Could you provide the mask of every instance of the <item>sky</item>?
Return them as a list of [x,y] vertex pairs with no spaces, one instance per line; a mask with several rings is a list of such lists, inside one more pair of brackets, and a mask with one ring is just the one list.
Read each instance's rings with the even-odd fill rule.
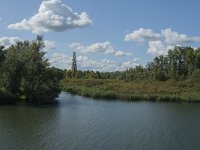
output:
[[35,40],[37,35],[43,35],[45,46],[44,50],[46,53],[45,57],[48,58],[51,65],[63,69],[71,69],[72,52],[76,52],[78,69],[82,70],[107,71],[122,71],[135,66],[140,65],[144,66],[155,57],[161,55],[166,55],[169,49],[172,49],[176,46],[190,46],[195,48],[200,47],[200,14],[199,12],[200,0],[111,0],[34,0],[30,1],[24,0],[0,0],[0,45],[8,47],[18,41],[29,40]]

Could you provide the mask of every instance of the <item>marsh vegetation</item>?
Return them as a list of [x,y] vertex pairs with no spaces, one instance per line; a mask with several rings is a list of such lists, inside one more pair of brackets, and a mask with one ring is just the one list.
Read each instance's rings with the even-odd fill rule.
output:
[[66,71],[66,78],[60,82],[63,90],[72,93],[95,98],[117,99],[133,101],[141,100],[160,101],[200,101],[200,48],[196,49],[189,47],[176,47],[172,50],[169,50],[168,55],[163,55],[155,57],[153,61],[148,63],[145,67],[143,66],[138,66],[134,68],[131,68],[125,71],[108,72],[90,71],[70,70]]

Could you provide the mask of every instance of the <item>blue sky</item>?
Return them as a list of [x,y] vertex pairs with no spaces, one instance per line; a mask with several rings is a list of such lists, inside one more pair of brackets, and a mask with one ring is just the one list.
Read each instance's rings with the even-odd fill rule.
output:
[[48,0],[44,1],[40,0],[31,1],[23,0],[18,1],[12,0],[1,0],[0,11],[0,44],[6,46],[13,44],[19,40],[31,40],[35,39],[37,33],[44,36],[46,46],[45,51],[47,52],[46,56],[53,66],[70,69],[72,52],[76,51],[77,54],[78,68],[84,70],[90,69],[104,71],[109,71],[124,70],[131,67],[134,67],[139,64],[144,65],[158,55],[167,53],[168,49],[172,49],[175,45],[199,47],[200,43],[200,15],[198,11],[200,4],[198,0],[128,0],[78,0]]

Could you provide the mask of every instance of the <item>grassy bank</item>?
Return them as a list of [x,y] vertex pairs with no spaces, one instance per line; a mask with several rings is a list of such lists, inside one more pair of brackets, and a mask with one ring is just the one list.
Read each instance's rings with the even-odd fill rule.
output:
[[114,80],[92,79],[69,79],[67,78],[61,82],[61,87],[62,85],[63,90],[71,93],[76,94],[87,97],[97,98],[110,99],[117,99],[129,101],[137,101],[141,100],[152,101],[186,101],[191,102],[195,101],[200,102],[200,83],[198,82],[192,82],[188,80],[184,81],[172,81],[174,80],[163,82],[126,82],[119,80]]

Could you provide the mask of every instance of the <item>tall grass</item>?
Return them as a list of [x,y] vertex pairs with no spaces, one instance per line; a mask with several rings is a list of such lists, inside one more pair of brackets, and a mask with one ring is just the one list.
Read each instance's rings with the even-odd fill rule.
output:
[[65,79],[61,81],[61,86],[63,90],[71,93],[76,94],[83,96],[97,98],[111,99],[115,99],[131,101],[137,101],[141,100],[152,101],[185,101],[189,102],[198,101],[200,102],[200,82],[182,81],[177,81],[171,80],[164,82],[149,82],[145,81],[139,82],[125,82],[120,80],[89,79]]

